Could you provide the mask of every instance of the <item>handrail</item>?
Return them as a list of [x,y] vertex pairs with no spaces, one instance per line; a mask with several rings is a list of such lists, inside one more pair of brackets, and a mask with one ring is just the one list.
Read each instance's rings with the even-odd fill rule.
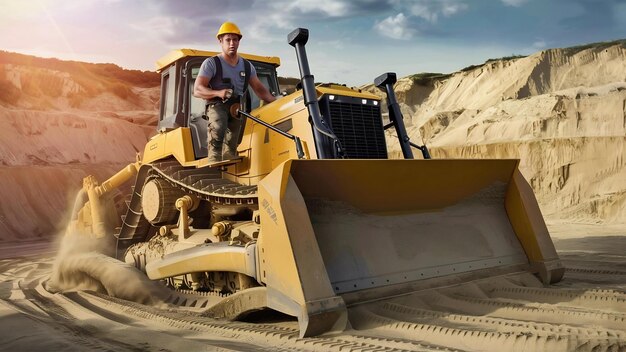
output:
[[242,110],[238,110],[238,114],[246,117],[251,119],[257,123],[258,123],[281,135],[294,141],[296,148],[297,155],[299,159],[303,159],[305,154],[304,153],[300,138],[297,136],[293,135],[281,130],[274,126]]

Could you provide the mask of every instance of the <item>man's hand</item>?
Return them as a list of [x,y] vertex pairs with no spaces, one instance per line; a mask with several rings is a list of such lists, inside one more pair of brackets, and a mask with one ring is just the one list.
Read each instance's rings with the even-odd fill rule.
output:
[[194,84],[193,97],[199,98],[207,100],[211,100],[216,98],[220,99],[224,101],[228,100],[233,94],[233,89],[212,90],[209,86],[208,88],[209,78],[202,76],[198,76]]
[[233,90],[231,89],[224,89],[219,91],[219,96],[222,100],[223,101],[230,99],[233,93]]

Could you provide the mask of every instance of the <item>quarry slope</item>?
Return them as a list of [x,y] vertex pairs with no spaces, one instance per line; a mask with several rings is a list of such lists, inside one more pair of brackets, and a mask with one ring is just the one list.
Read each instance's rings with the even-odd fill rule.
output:
[[[562,222],[588,224],[624,224],[626,220],[626,50],[625,40],[563,49],[550,49],[522,58],[493,60],[449,75],[421,74],[399,80],[395,88],[412,141],[419,144],[423,142],[429,147],[433,158],[521,158],[520,170],[532,185],[544,214],[550,224]],[[381,91],[366,85],[365,89],[381,95]],[[400,155],[396,141],[390,145]]]

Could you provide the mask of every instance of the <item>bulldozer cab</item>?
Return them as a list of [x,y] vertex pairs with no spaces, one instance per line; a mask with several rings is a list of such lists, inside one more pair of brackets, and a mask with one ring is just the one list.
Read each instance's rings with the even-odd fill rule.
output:
[[[205,115],[205,100],[193,96],[193,87],[203,61],[207,58],[217,55],[217,52],[203,51],[188,49],[179,49],[171,52],[157,62],[157,71],[161,73],[161,93],[159,118],[157,130],[166,131],[180,127],[189,127],[191,134],[195,159],[200,159],[207,156],[207,131],[208,121]],[[266,57],[244,54],[239,55],[250,61],[256,70],[257,76],[273,95],[277,95],[279,91],[278,79],[276,69],[281,64],[278,57]],[[261,102],[253,89],[248,89],[242,98],[244,110],[249,112],[260,106]]]

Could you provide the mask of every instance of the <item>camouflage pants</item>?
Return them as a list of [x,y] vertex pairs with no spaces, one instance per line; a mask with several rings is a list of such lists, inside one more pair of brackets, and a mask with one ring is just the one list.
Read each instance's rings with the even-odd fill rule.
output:
[[219,103],[212,105],[208,105],[206,114],[208,118],[208,145],[207,143],[209,162],[233,159],[238,155],[236,150],[241,126],[241,119],[230,116],[229,105]]

